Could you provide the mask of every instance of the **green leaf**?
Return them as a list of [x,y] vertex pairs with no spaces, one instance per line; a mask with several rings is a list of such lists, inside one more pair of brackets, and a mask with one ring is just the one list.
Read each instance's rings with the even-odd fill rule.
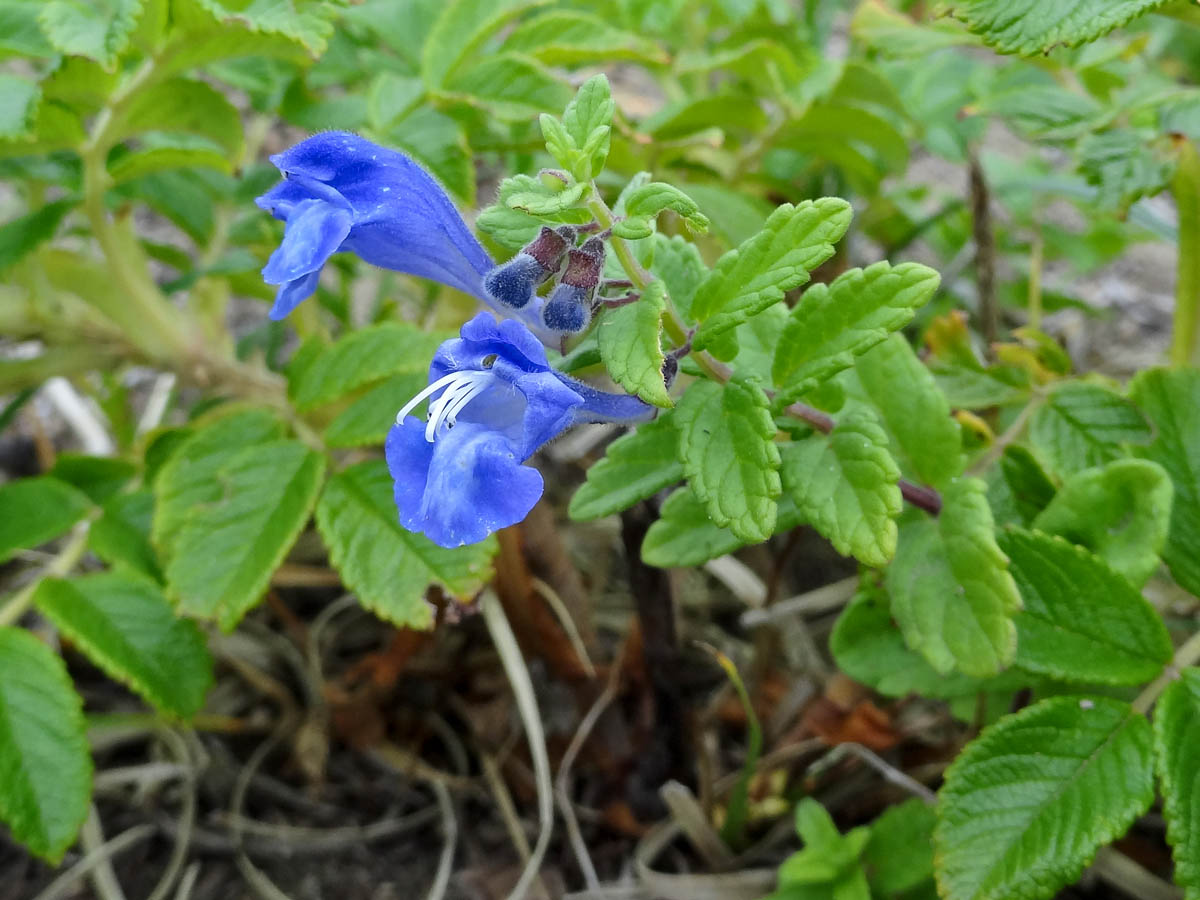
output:
[[74,689],[62,659],[27,631],[11,627],[0,627],[0,691],[0,817],[10,826],[14,837],[43,859],[57,866],[87,816],[91,790],[92,768],[81,701]]
[[1200,555],[1195,551],[1200,545],[1200,402],[1200,371],[1193,369],[1155,369],[1139,374],[1131,384],[1131,396],[1148,417],[1154,428],[1153,440],[1144,446],[1135,448],[1135,453],[1158,463],[1167,471],[1175,487],[1168,534],[1162,556],[1176,581],[1194,595],[1200,596]]
[[101,559],[111,565],[124,565],[160,583],[165,579],[149,537],[154,510],[154,494],[148,487],[131,493],[117,494],[104,503],[103,514],[88,531],[88,547]]
[[625,60],[662,64],[668,61],[667,54],[653,42],[619,29],[597,15],[566,9],[554,9],[521,23],[505,39],[503,50],[526,53],[549,65],[574,65],[593,61],[604,63]]
[[893,620],[885,592],[881,588],[863,587],[839,617],[830,639],[830,648],[840,671],[886,696],[903,697],[914,694],[930,698],[975,697],[983,692],[1008,689],[1015,690],[1030,683],[1032,677],[1012,668],[993,678],[982,679],[955,672],[940,674],[919,654],[907,646],[899,628]]
[[513,198],[527,199],[522,195],[539,196],[553,196],[539,180],[525,175],[517,175],[503,180],[499,186],[497,203],[482,210],[476,220],[476,227],[502,246],[511,250],[518,250],[534,238],[543,224],[564,223],[581,224],[585,221],[590,221],[590,213],[583,209],[565,209],[558,213],[538,217],[514,207],[520,203]]
[[913,797],[904,802],[890,806],[870,825],[870,839],[864,851],[862,859],[873,894],[888,898],[903,894],[933,880],[933,859],[932,836],[936,821],[934,809],[918,798]]
[[602,359],[611,377],[628,392],[637,394],[641,399],[653,405],[666,408],[674,405],[667,391],[663,375],[664,356],[661,344],[661,322],[665,307],[665,289],[663,281],[655,280],[649,283],[637,301],[605,312],[597,327],[598,343]]
[[679,139],[716,127],[729,131],[745,131],[752,132],[766,128],[768,120],[759,103],[744,94],[716,94],[669,103],[641,123],[641,130],[662,141]]
[[476,193],[474,161],[463,127],[454,119],[430,107],[418,106],[396,123],[386,135],[388,142],[405,150],[422,163],[440,180],[445,187],[465,203],[474,205]]
[[[40,244],[52,238],[64,218],[78,203],[73,197],[47,204],[0,226],[0,273],[21,260]],[[0,79],[0,92],[4,89]]]
[[942,511],[936,520],[922,519],[902,528],[896,555],[885,576],[893,613],[909,646],[921,653],[943,675],[956,668],[965,674],[983,677],[993,675],[1013,661],[1017,650],[1017,635],[1012,616],[1021,608],[1021,599],[1007,566],[1008,561],[996,543],[983,481],[961,477],[944,486]]
[[[222,58],[279,51],[279,42],[267,40],[280,37],[306,48],[310,57],[316,57],[325,51],[326,45],[334,30],[331,20],[335,12],[335,6],[327,0],[183,0],[175,0],[172,11],[175,16],[180,15],[177,6],[193,6],[207,13],[203,21],[207,26],[214,18],[227,45],[223,50],[212,45],[210,31],[203,42],[196,36],[184,33],[184,54],[191,53],[191,58],[174,60],[176,65],[196,65]],[[243,37],[242,28],[250,31],[256,40],[252,44]],[[197,19],[193,12],[188,19],[189,24]]]
[[38,18],[44,33],[55,49],[64,54],[82,56],[95,60],[106,69],[113,69],[119,56],[126,48],[142,13],[145,0],[101,0],[97,2],[80,2],[76,0],[49,0],[42,8]]
[[1173,490],[1169,476],[1159,464],[1143,460],[1125,459],[1112,462],[1102,467],[1082,470],[1067,478],[1060,490],[1033,522],[1033,527],[1049,534],[1059,535],[1090,550],[1137,586],[1143,585],[1158,566],[1158,558],[1167,537]]
[[1010,568],[1025,607],[1016,617],[1018,637],[1017,666],[1067,682],[1135,685],[1154,679],[1171,658],[1173,645],[1159,615],[1131,584],[1099,558],[1061,538],[1011,527],[1000,534],[999,545],[1010,560]]
[[[662,505],[659,520],[652,524],[643,542],[641,553],[643,561],[649,565],[665,568],[698,566],[711,559],[730,553],[748,544],[730,530],[717,525],[710,519],[704,502],[698,498],[691,488],[686,486],[673,492]],[[800,525],[802,520],[793,502],[786,495],[780,500],[776,524],[776,534]]]
[[1031,421],[1029,435],[1034,450],[1052,472],[1061,478],[1083,469],[1095,467],[1127,455],[1124,444],[1144,444],[1152,437],[1146,420],[1134,405],[1110,389],[1091,383],[1069,382],[1061,384],[1035,413]]
[[[437,346],[450,335],[442,332],[425,332],[405,323],[387,322],[353,331],[324,349],[298,371],[289,374],[289,393],[298,410],[307,411],[338,399],[367,384],[395,375],[427,374],[430,359]],[[408,397],[401,397],[396,405],[398,410]]]
[[378,74],[371,83],[367,95],[367,104],[369,120],[375,130],[387,130],[403,117],[414,110],[422,101],[425,95],[425,86],[418,78],[401,75],[391,71],[385,71]]
[[986,94],[973,110],[978,114],[1005,119],[1025,135],[1052,141],[1076,138],[1088,133],[1096,126],[1104,111],[1100,103],[1087,94],[1055,85],[1024,84],[1016,88]]
[[[671,185],[660,182],[651,182],[638,187],[626,196],[624,210],[627,220],[617,225],[627,225],[631,222],[648,222],[665,210],[671,210],[682,218],[690,231],[700,233],[707,231],[709,224],[707,217],[700,213],[698,205],[682,191]],[[649,236],[648,234],[624,235],[633,238]]]
[[957,423],[951,418],[949,406],[930,372],[919,360],[903,336],[895,334],[856,359],[855,370],[863,389],[882,415],[885,424],[893,439],[891,449],[902,469],[934,487],[941,487],[962,472],[961,432]]
[[212,661],[205,644],[205,638],[194,622],[178,617],[157,585],[137,576],[119,572],[107,572],[68,580],[46,579],[39,585],[33,601],[39,610],[91,660],[113,678],[128,685],[158,709],[188,719],[200,710],[212,681]]
[[97,504],[103,503],[131,481],[139,468],[127,460],[108,457],[100,457],[69,453],[63,453],[56,458],[54,466],[48,475],[77,488]]
[[444,87],[447,91],[472,97],[484,103],[497,117],[517,121],[525,121],[533,114],[547,110],[558,110],[569,101],[571,94],[567,84],[555,76],[540,62],[514,54],[501,54],[488,57],[470,68],[451,78]]
[[895,554],[897,534],[895,519],[903,507],[898,484],[900,473],[888,450],[888,438],[883,429],[866,417],[846,418],[828,435],[816,435],[785,446],[781,452],[783,489],[791,495],[804,519],[832,542],[839,553],[854,557],[866,565],[883,567]]
[[696,289],[703,280],[707,270],[697,247],[680,236],[667,237],[656,233],[652,240],[654,257],[651,269],[665,284],[668,294],[676,308],[687,318],[691,318],[691,305]]
[[[41,92],[35,83],[25,78],[7,73],[0,73],[0,139],[24,138],[32,134],[35,124]],[[29,152],[37,152],[36,145]]]
[[774,532],[778,500],[781,493],[779,450],[774,442],[776,427],[769,411],[769,402],[761,387],[755,382],[736,379],[724,385],[706,381],[692,384],[682,397],[672,418],[679,432],[679,455],[689,482],[698,497],[705,502],[709,517],[719,526],[728,527],[738,538],[748,542],[763,542]]
[[450,77],[466,60],[478,58],[481,45],[507,23],[529,8],[542,4],[547,0],[449,0],[432,26],[424,45],[421,63],[421,74],[430,89],[442,88]]
[[558,214],[578,205],[590,187],[586,182],[576,182],[570,185],[563,185],[557,190],[549,187],[539,180],[529,178],[528,189],[511,194],[505,202],[508,207],[535,216],[544,217]]
[[158,146],[127,153],[109,163],[108,170],[114,184],[120,184],[156,172],[180,168],[203,167],[227,174],[232,174],[232,163],[229,157],[216,150],[200,147],[178,146]]
[[550,115],[543,113],[539,118],[539,123],[548,152],[557,162],[565,168],[573,170],[578,162],[579,149],[558,119]]
[[[216,620],[225,631],[231,630],[262,597],[276,568],[280,565],[307,522],[320,487],[324,470],[324,457],[296,441],[280,440],[241,448],[216,470],[215,496],[207,503],[191,507],[172,544],[166,571],[170,591],[189,614]],[[185,466],[189,457],[186,447],[161,475],[159,486],[161,495],[170,492],[180,466]]]
[[834,245],[846,231],[852,214],[848,203],[838,198],[822,198],[797,205],[783,204],[770,216],[758,234],[722,256],[697,290],[691,305],[692,315],[703,323],[693,341],[697,349],[704,349],[717,337],[782,299],[784,294],[807,281],[812,270],[834,254]]
[[0,517],[0,562],[8,560],[18,549],[33,549],[65,533],[91,509],[92,504],[87,496],[70,485],[48,475],[14,480],[0,486],[0,508],[5,511]]
[[392,376],[368,390],[337,416],[324,432],[325,444],[331,448],[348,448],[382,444],[393,423],[396,411],[427,385],[428,379],[425,373],[412,373]]
[[15,57],[45,58],[55,55],[55,50],[47,40],[38,23],[39,3],[34,0],[3,0],[0,4],[0,58]]
[[987,44],[1002,53],[1033,55],[1046,52],[1057,45],[1074,46],[1091,41],[1143,14],[1162,5],[1165,0],[1058,0],[1048,3],[1038,0],[957,0],[952,6],[954,14],[965,22],[971,31],[980,35]]
[[1194,667],[1182,670],[1179,680],[1166,688],[1157,703],[1154,716],[1154,731],[1156,760],[1163,798],[1168,840],[1172,847],[1175,863],[1174,882],[1185,890],[1185,900],[1197,900],[1200,896],[1200,798],[1195,787],[1200,782],[1200,670]]
[[999,525],[1010,524],[1029,525],[1055,496],[1056,488],[1031,452],[1022,445],[1009,445],[1003,452],[997,465],[989,469],[987,473],[989,504]]
[[[579,148],[588,144],[593,134],[602,129],[611,127],[615,107],[607,77],[602,73],[588,79],[579,89],[575,96],[566,106],[562,119],[564,127]],[[591,161],[593,178],[602,170],[609,150],[609,143],[606,138],[596,149]]]
[[329,549],[331,560],[349,589],[357,594],[361,603],[382,618],[402,627],[432,628],[432,607],[423,599],[428,586],[435,582],[457,597],[471,597],[491,576],[490,562],[498,547],[493,536],[478,544],[452,549],[439,547],[420,534],[409,532],[399,524],[393,497],[393,482],[383,460],[372,460],[349,467],[331,477],[318,504],[316,514],[317,525]]
[[684,478],[682,465],[677,459],[677,437],[673,424],[666,418],[661,416],[612,442],[608,447],[605,457],[588,468],[586,481],[573,495],[569,509],[570,518],[579,521],[589,520],[619,512]]
[[934,836],[938,886],[945,900],[1031,900],[1052,896],[1059,888],[1076,880],[1098,848],[1120,836],[1153,800],[1153,749],[1149,723],[1125,703],[1105,698],[1056,697],[1041,701],[985,729],[950,766],[939,795],[938,824]]
[[150,131],[178,132],[203,137],[225,150],[231,159],[236,159],[242,154],[243,130],[239,113],[223,94],[205,82],[182,78],[170,78],[135,94],[111,127],[111,136],[114,141]]
[[880,343],[911,320],[915,311],[933,296],[940,279],[935,271],[923,265],[908,263],[893,267],[881,261],[865,269],[854,269],[841,274],[830,284],[817,284],[806,290],[790,315],[779,341],[772,369],[773,380],[781,390],[778,402],[785,405],[798,399],[821,382],[854,364],[854,358]]
[[870,895],[860,863],[860,858],[870,837],[870,831],[864,827],[855,828],[843,836],[838,831],[830,815],[820,803],[810,797],[804,797],[797,806],[796,815],[797,830],[804,843],[803,849],[787,858],[779,867],[780,892],[776,897],[787,897],[789,888],[816,885],[829,885],[832,892],[828,895],[837,900],[869,899]]
[[1088,134],[1079,141],[1076,148],[1079,169],[1088,182],[1098,187],[1097,200],[1100,205],[1124,213],[1136,199],[1160,192],[1170,181],[1172,166],[1157,150],[1154,143],[1156,133],[1148,129],[1118,129],[1110,131]]
[[194,510],[216,504],[224,495],[224,487],[218,480],[220,470],[245,449],[279,439],[283,436],[283,426],[274,415],[262,409],[243,409],[222,417],[191,434],[176,447],[155,478],[156,501],[152,531],[152,542],[167,556],[171,555],[180,532],[191,522]]

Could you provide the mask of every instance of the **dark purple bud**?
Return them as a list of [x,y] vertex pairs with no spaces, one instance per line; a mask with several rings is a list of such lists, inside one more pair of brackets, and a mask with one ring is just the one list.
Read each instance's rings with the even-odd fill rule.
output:
[[581,248],[568,250],[566,270],[561,278],[561,283],[581,288],[590,296],[599,284],[605,261],[605,246],[603,242],[592,237]]
[[492,269],[484,278],[484,287],[488,294],[499,303],[513,309],[520,309],[527,305],[534,295],[535,289],[544,277],[544,269],[537,260],[522,251],[507,262]]
[[562,334],[577,334],[585,329],[591,317],[591,310],[588,301],[588,293],[585,289],[564,283],[560,283],[552,291],[543,308],[542,313],[543,322],[548,329]]
[[574,243],[573,235],[569,232],[564,236],[561,229],[556,230],[543,226],[535,239],[523,248],[521,252],[535,259],[543,269],[543,274],[540,280],[544,280],[554,273],[558,271],[561,266],[563,257]]

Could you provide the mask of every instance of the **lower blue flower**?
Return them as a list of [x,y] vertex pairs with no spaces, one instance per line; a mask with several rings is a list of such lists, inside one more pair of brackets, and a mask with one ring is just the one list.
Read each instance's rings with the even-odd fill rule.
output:
[[[550,369],[542,345],[524,325],[514,320],[497,321],[483,312],[462,327],[459,338],[443,342],[430,365],[430,385],[404,405],[386,439],[385,454],[394,482],[400,524],[446,548],[482,541],[488,534],[523,520],[543,493],[543,477],[534,469],[524,465],[537,449],[575,424],[587,422],[639,422],[653,417],[655,410],[635,397],[605,393]],[[407,415],[425,399],[429,399],[427,422]]]

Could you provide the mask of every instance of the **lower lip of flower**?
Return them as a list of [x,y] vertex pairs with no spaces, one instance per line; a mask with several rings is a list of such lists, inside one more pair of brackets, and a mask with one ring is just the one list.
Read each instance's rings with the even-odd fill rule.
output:
[[485,391],[495,377],[491,372],[484,370],[465,370],[450,373],[436,380],[408,401],[396,415],[396,423],[401,424],[407,415],[422,401],[440,391],[441,395],[430,403],[425,432],[425,439],[432,444],[441,425],[452,428],[463,409],[474,399]]

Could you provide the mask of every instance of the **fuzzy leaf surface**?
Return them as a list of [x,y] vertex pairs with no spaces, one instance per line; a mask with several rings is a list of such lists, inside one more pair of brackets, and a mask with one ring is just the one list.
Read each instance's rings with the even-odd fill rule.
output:
[[[709,560],[732,552],[748,544],[729,529],[718,526],[708,516],[705,503],[699,499],[691,488],[685,486],[673,492],[662,505],[659,518],[648,531],[641,549],[642,560],[648,564],[661,568],[688,567],[700,565]],[[785,531],[800,525],[802,520],[793,502],[785,495],[780,500],[776,522],[776,533]]]
[[888,450],[888,438],[883,429],[866,417],[844,419],[827,435],[815,434],[808,438],[785,446],[782,451],[782,482],[806,521],[831,541],[839,553],[856,558],[866,565],[883,566],[889,562],[896,550],[897,528],[895,520],[903,506],[898,484],[900,473]]
[[728,528],[744,542],[761,542],[772,534],[776,524],[777,500],[781,493],[779,450],[773,440],[777,430],[769,411],[769,400],[756,382],[735,379],[723,385],[706,381],[692,385],[682,398],[672,419],[679,433],[679,455],[689,482],[698,497],[705,502],[709,517],[719,526]]
[[1106,698],[1085,699],[1065,696],[1043,700],[989,727],[964,750],[949,769],[939,795],[938,822],[934,836],[937,881],[945,900],[1036,900],[1053,896],[1059,888],[1075,881],[1100,847],[1118,838],[1153,800],[1153,751],[1150,724],[1126,703]]
[[1168,841],[1172,846],[1175,865],[1174,882],[1185,890],[1185,900],[1197,900],[1200,896],[1200,793],[1196,790],[1200,782],[1200,669],[1193,667],[1182,670],[1179,680],[1168,686],[1157,702],[1154,714],[1154,730],[1156,761],[1164,802]]
[[440,548],[422,535],[409,532],[399,524],[393,494],[393,482],[383,460],[370,460],[342,470],[330,478],[316,508],[316,522],[330,553],[330,559],[349,589],[357,594],[361,603],[384,619],[402,627],[427,629],[433,626],[431,606],[423,599],[429,584],[438,583],[453,595],[469,597],[491,577],[491,560],[497,545],[493,536],[478,544],[452,549]]
[[982,480],[963,478],[953,481],[943,490],[943,508],[936,521],[926,519],[910,523],[901,531],[897,553],[885,576],[893,612],[909,646],[921,653],[938,672],[945,674],[955,669],[978,678],[994,675],[1014,660],[1018,641],[1013,618],[1022,602],[1007,566],[1009,562],[995,541],[992,518]]
[[39,22],[46,37],[56,50],[66,55],[83,56],[99,62],[106,70],[114,67],[118,57],[127,46],[142,12],[145,0],[110,0],[100,3],[82,3],[69,0],[50,0],[41,7]]
[[1096,384],[1074,382],[1061,385],[1035,413],[1030,424],[1029,436],[1034,450],[1054,473],[1063,478],[1079,470],[1104,464],[1125,455],[1124,444],[1144,444],[1152,437],[1146,420],[1134,405],[1114,391]]
[[651,281],[637,301],[606,311],[597,328],[599,350],[608,372],[616,382],[648,403],[665,409],[674,405],[667,391],[663,375],[664,356],[661,344],[662,317],[665,309],[665,286],[661,280]]
[[81,703],[62,659],[26,630],[13,627],[0,627],[0,695],[0,816],[20,842],[51,864],[57,864],[76,836],[87,814],[92,782],[92,764]]
[[721,257],[697,290],[691,305],[692,316],[703,323],[693,340],[697,349],[708,347],[715,339],[783,298],[785,293],[808,281],[811,271],[833,255],[836,243],[844,235],[851,218],[850,205],[838,198],[822,198],[793,206],[785,203],[769,216],[761,231]]
[[998,543],[1010,560],[1010,567],[1025,607],[1016,617],[1018,636],[1017,664],[1027,670],[1068,682],[1136,685],[1154,679],[1172,657],[1172,643],[1160,616],[1132,585],[1097,556],[1060,538],[1038,532],[1011,528],[1002,533]]
[[1041,54],[1060,44],[1073,46],[1091,41],[1145,13],[1162,5],[1166,0],[1056,0],[1052,4],[1040,0],[959,0],[950,6],[955,16],[963,20],[971,30],[999,52],[1027,55]]
[[202,633],[193,621],[178,617],[157,585],[139,576],[118,572],[107,572],[70,579],[46,579],[40,584],[33,601],[40,611],[95,663],[109,675],[133,689],[158,709],[185,719],[197,713],[212,682],[212,662]]
[[940,277],[935,271],[923,265],[908,263],[893,267],[886,262],[880,262],[863,269],[853,269],[840,275],[831,283],[814,285],[804,292],[798,304],[792,309],[778,344],[772,368],[772,379],[780,391],[779,403],[792,403],[824,380],[854,364],[854,357],[865,352],[911,321],[915,310],[926,303],[936,290]]
[[678,440],[673,424],[665,418],[660,418],[638,426],[636,430],[620,437],[608,446],[605,457],[594,463],[587,471],[587,480],[575,493],[570,503],[569,516],[576,520],[590,520],[618,512],[681,480],[684,476],[682,464],[677,459]]
[[1138,455],[1158,463],[1168,472],[1174,486],[1168,535],[1162,555],[1176,581],[1193,594],[1200,596],[1200,557],[1195,550],[1200,544],[1200,371],[1193,369],[1156,369],[1140,374],[1132,383],[1131,396],[1154,425],[1153,441],[1135,450]]

